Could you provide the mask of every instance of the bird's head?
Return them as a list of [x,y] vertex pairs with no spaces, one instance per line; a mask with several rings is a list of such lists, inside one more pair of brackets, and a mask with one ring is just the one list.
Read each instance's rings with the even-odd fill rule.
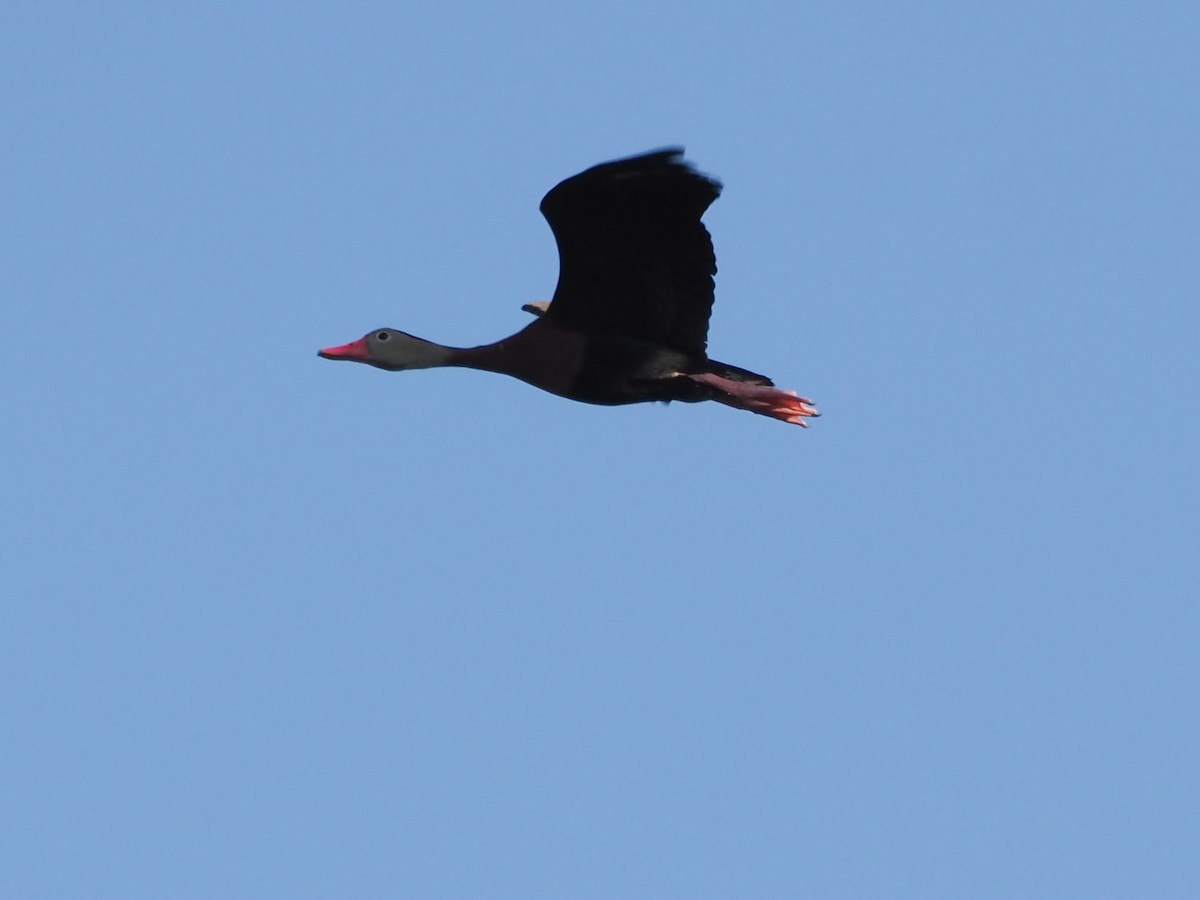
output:
[[373,331],[353,342],[320,350],[318,355],[326,359],[355,361],[392,371],[433,367],[444,364],[448,349],[392,328],[382,328]]

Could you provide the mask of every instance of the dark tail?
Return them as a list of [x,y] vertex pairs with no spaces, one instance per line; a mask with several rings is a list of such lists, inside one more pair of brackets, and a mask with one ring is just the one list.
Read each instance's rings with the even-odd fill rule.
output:
[[706,372],[734,381],[770,387],[774,386],[773,381],[767,377],[744,369],[717,361],[708,359]]

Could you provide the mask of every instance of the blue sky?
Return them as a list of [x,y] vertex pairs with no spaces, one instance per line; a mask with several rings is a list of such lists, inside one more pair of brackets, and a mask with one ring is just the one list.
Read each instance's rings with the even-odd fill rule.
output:
[[[0,13],[0,289],[4,298],[0,654],[3,711],[0,893],[7,897],[1187,897],[1200,880],[1200,750],[1197,289],[1200,284],[1200,14],[1192,4],[439,3],[389,4],[5,4]],[[536,204],[555,182],[599,161],[676,143],[726,187],[707,217],[720,264],[710,350],[816,399],[825,414],[808,432],[713,404],[603,408],[570,403],[501,377],[464,370],[395,374],[319,361],[314,351],[386,325],[459,346],[494,341],[526,323],[520,304],[552,293],[558,258]]]

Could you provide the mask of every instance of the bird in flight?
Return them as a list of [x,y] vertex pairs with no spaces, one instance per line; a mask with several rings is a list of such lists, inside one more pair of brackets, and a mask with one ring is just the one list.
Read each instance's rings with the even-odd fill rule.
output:
[[360,362],[391,371],[448,366],[466,367],[510,375],[561,397],[594,404],[615,405],[653,401],[715,401],[799,426],[819,414],[811,400],[775,387],[770,378],[707,357],[707,330],[714,297],[715,257],[709,233],[700,219],[721,191],[721,184],[684,163],[682,148],[670,148],[598,165],[561,182],[543,198],[540,208],[555,236],[561,261],[558,281],[552,300],[524,305],[537,319],[515,334],[491,344],[469,348],[446,347],[391,328],[379,328],[350,343],[318,351],[322,358]]

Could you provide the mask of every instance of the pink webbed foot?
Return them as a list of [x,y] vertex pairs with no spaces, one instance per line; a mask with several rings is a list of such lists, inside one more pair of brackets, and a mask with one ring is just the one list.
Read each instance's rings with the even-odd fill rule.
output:
[[717,389],[712,399],[735,408],[743,409],[789,423],[807,427],[807,418],[818,417],[820,414],[811,400],[799,396],[796,392],[736,381],[709,373],[688,375],[692,379],[709,385]]

